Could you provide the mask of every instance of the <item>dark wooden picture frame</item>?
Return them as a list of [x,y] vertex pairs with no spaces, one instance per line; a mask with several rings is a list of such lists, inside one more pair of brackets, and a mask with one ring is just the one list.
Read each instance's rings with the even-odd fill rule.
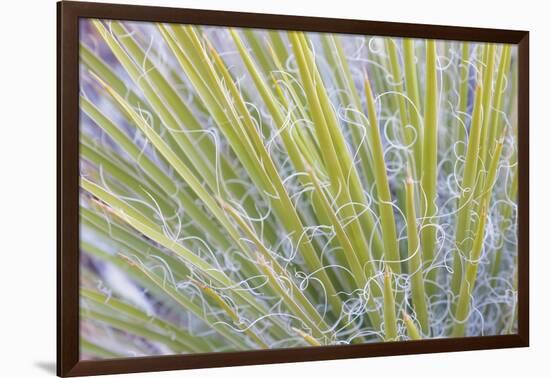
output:
[[[57,36],[58,40],[57,67],[57,300],[57,375],[62,376],[73,376],[198,368],[351,358],[459,351],[498,348],[525,347],[529,345],[529,112],[529,32],[518,31],[442,26],[292,16],[228,12],[64,1],[57,4]],[[519,234],[518,245],[518,334],[509,335],[437,339],[341,346],[269,350],[207,354],[177,355],[92,361],[79,361],[79,121],[78,100],[79,96],[79,18],[98,18],[135,21],[165,22],[289,30],[422,38],[517,44],[518,48],[518,122],[519,126],[518,145],[519,176],[518,213]]]

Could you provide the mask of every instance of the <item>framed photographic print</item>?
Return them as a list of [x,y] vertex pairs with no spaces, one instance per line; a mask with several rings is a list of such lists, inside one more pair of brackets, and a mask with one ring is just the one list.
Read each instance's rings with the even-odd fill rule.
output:
[[73,2],[58,2],[58,375],[71,376],[224,366],[527,346],[529,338],[528,305],[529,202],[528,197],[529,73],[528,32],[472,28]]

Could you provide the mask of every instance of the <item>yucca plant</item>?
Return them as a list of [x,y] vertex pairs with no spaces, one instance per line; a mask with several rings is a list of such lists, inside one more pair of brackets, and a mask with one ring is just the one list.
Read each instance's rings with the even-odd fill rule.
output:
[[517,192],[516,53],[512,46],[443,41],[94,20],[82,20],[81,25],[80,75],[81,237],[81,353],[88,358],[280,348],[512,333],[516,331],[516,196]]

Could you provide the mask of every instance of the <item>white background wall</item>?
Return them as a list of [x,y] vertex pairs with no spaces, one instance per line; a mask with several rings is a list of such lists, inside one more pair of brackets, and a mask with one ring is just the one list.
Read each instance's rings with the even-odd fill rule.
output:
[[[0,26],[0,316],[0,377],[36,377],[53,375],[55,363],[55,145],[55,56],[56,47],[55,34],[55,0],[16,0],[2,3]],[[531,348],[503,350],[289,364],[136,375],[142,377],[239,377],[243,378],[356,376],[371,377],[405,375],[409,377],[495,377],[548,376],[548,360],[550,356],[550,251],[548,247],[550,137],[550,22],[544,1],[524,0],[507,1],[456,0],[452,1],[403,0],[366,1],[352,0],[230,0],[146,0],[132,3],[168,6],[377,20],[519,29],[528,29],[531,33],[531,297]]]

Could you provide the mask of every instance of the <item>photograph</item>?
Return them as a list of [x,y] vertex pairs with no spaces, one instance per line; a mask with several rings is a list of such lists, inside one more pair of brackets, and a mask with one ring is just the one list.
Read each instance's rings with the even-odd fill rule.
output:
[[78,102],[79,176],[79,296],[80,360],[89,360],[347,345],[518,334],[518,128],[518,47],[514,44],[140,21],[79,18]]

